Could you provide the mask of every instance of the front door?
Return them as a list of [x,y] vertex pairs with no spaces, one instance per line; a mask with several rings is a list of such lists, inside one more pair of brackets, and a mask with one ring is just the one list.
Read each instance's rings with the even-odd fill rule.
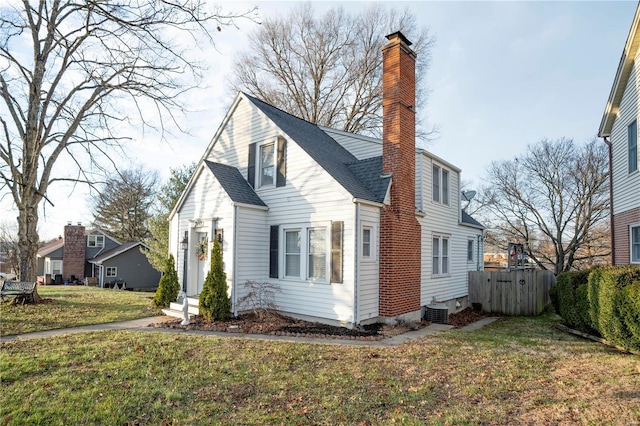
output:
[[208,232],[198,232],[197,235],[198,240],[197,261],[197,294],[199,295],[202,291],[204,282],[209,269],[209,253]]

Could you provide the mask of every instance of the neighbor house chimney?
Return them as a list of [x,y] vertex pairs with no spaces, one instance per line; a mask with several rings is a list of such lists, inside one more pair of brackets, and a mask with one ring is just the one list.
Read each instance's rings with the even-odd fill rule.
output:
[[63,266],[63,278],[68,279],[73,275],[78,279],[83,279],[85,272],[85,253],[86,249],[85,232],[84,225],[73,226],[70,221],[64,228]]
[[388,42],[383,48],[383,173],[391,173],[390,204],[384,206],[381,217],[379,288],[379,312],[382,317],[397,317],[409,314],[413,317],[420,314],[421,258],[421,228],[416,218],[415,197],[415,52],[409,47],[411,43],[400,31],[387,36]]

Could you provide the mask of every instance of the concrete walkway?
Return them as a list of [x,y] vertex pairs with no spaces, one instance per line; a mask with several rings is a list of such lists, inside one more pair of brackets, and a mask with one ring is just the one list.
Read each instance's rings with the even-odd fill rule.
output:
[[[252,334],[220,332],[199,330],[189,330],[154,327],[150,325],[175,318],[163,316],[157,316],[128,321],[91,325],[79,327],[35,332],[18,335],[0,337],[0,343],[18,340],[29,340],[85,332],[105,330],[123,330],[147,332],[175,333],[182,334],[216,336],[220,337],[254,339],[274,341],[297,342],[341,345],[364,346],[393,347],[424,336],[453,329],[453,325],[433,324],[418,330],[408,332],[378,341],[369,341],[338,339],[320,339],[304,337],[260,335]],[[462,331],[474,331],[496,320],[496,317],[487,317],[461,328]]]

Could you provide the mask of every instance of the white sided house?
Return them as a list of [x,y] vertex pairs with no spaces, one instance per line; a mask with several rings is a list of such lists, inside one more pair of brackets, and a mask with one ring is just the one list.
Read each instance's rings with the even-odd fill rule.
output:
[[246,94],[238,94],[170,217],[170,247],[187,296],[198,297],[210,265],[211,242],[215,235],[222,243],[224,264],[234,316],[249,308],[237,303],[244,295],[246,281],[269,282],[280,287],[274,301],[281,312],[292,316],[348,326],[402,318],[419,320],[426,306],[435,302],[450,302],[450,308],[466,306],[468,271],[483,269],[482,225],[460,209],[460,169],[415,146],[415,55],[402,33],[393,33],[383,51],[384,70],[383,99],[383,141],[310,124]]
[[640,145],[638,141],[638,121],[640,117],[639,101],[640,61],[640,4],[636,10],[632,25],[629,33],[599,129],[599,134],[609,146],[611,227],[612,264],[619,265],[640,264]]

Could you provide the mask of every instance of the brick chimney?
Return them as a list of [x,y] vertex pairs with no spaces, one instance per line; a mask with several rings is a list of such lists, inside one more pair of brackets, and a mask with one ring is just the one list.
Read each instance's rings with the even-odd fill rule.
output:
[[85,227],[80,224],[76,226],[72,225],[70,221],[64,228],[63,268],[63,279],[69,279],[73,275],[78,279],[83,279],[85,272],[85,254],[86,246]]
[[384,207],[381,216],[380,260],[379,283],[379,314],[384,317],[396,317],[420,313],[421,263],[421,228],[416,218],[415,195],[415,52],[409,47],[411,43],[400,31],[387,36],[388,42],[383,49],[383,173],[391,173],[390,204]]

